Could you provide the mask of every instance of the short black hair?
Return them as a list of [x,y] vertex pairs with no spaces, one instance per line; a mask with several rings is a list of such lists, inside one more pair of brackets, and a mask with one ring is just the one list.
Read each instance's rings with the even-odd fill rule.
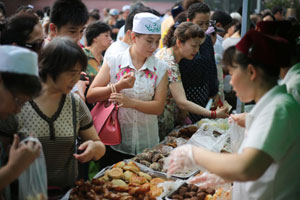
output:
[[133,20],[135,15],[139,13],[146,12],[151,13],[157,16],[160,16],[160,13],[157,11],[148,7],[144,6],[143,6],[132,10],[127,17],[125,21],[125,25],[124,30],[125,34],[128,30],[132,30],[133,26]]
[[81,71],[85,71],[87,66],[87,57],[83,51],[74,41],[67,37],[56,37],[43,48],[39,57],[39,73],[42,81],[46,81],[48,75],[55,81],[58,76],[63,72],[71,70],[78,63],[82,66]]
[[100,19],[99,11],[93,10],[93,11],[89,13],[89,18],[92,18],[96,20],[96,21]]
[[87,46],[91,46],[93,42],[94,38],[95,38],[102,33],[109,31],[111,32],[111,30],[110,26],[105,23],[98,21],[97,21],[88,25],[87,29],[86,30],[85,35],[87,43]]
[[30,35],[32,32],[35,26],[39,23],[39,19],[36,15],[29,13],[21,13],[13,16],[8,20],[2,32],[0,42],[2,44],[9,44],[16,43],[20,46],[23,46],[30,37]]
[[284,10],[283,10],[282,6],[276,6],[272,9],[272,13],[274,16],[277,12],[282,13],[283,13]]
[[36,76],[24,74],[20,74],[7,72],[0,72],[0,75],[3,81],[4,87],[13,93],[25,95],[30,97],[33,98],[37,97],[40,93],[42,87],[39,78]]
[[232,23],[232,17],[227,13],[221,10],[216,10],[211,17],[211,20],[215,20],[217,24],[218,22],[219,24],[220,22],[223,27],[224,28]]
[[196,3],[203,3],[203,0],[184,0],[183,3],[183,7],[185,11],[187,11],[191,5],[195,4]]
[[263,14],[262,19],[266,17],[266,16],[270,16],[273,20],[274,21],[276,21],[276,19],[272,13],[268,12],[267,12]]
[[87,8],[84,3],[80,0],[56,0],[54,3],[50,13],[50,23],[54,23],[57,27],[59,29],[63,26],[68,24],[76,26],[81,26],[85,24],[88,20],[89,16]]
[[198,13],[202,13],[207,14],[205,13],[210,13],[210,9],[208,5],[204,3],[195,3],[191,5],[186,12],[187,12],[187,17],[189,20],[193,20],[194,19],[196,14]]

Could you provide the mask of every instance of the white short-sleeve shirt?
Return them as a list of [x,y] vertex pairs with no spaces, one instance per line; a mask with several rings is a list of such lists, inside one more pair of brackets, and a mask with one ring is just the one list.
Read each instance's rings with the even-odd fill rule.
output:
[[296,64],[295,64],[288,72],[283,80],[282,84],[286,84],[288,93],[292,94],[298,103],[300,103],[300,62]]
[[119,54],[119,53],[124,51],[130,47],[130,45],[120,40],[117,41],[111,44],[107,50],[106,51],[104,56],[104,60],[108,59],[107,58],[107,57],[117,55],[115,54]]
[[[134,72],[136,80],[133,88],[120,90],[120,92],[126,95],[127,97],[137,99],[144,101],[150,101],[154,99],[155,91],[166,72],[167,68],[165,63],[154,56],[150,56],[138,71],[132,63],[129,48],[127,50],[115,56],[111,56],[107,58],[107,62],[110,69],[110,79],[111,83],[115,83],[119,81],[123,75]],[[157,115],[146,114],[130,108],[120,108],[118,115],[122,133],[122,141],[120,145],[112,146],[112,148],[120,152],[134,155],[141,152],[146,148],[151,148],[159,143],[158,126]]]
[[239,154],[246,148],[253,148],[261,150],[271,156],[274,161],[260,178],[254,181],[242,182],[234,182],[233,193],[233,200],[259,200],[300,199],[300,127],[300,106],[291,95],[287,93],[285,84],[280,86],[276,86],[266,93],[259,101],[252,110],[246,117],[246,133],[245,138],[239,150]]

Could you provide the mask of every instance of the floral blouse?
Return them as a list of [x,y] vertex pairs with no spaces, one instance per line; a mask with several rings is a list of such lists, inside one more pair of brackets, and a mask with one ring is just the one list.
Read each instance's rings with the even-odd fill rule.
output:
[[99,63],[95,58],[91,51],[86,48],[83,48],[83,50],[86,55],[88,59],[88,65],[86,71],[87,75],[91,77],[92,77],[96,76],[99,70],[102,63]]
[[[133,71],[136,79],[133,88],[120,90],[120,92],[126,95],[127,97],[137,99],[144,101],[150,101],[154,99],[155,91],[164,75],[167,69],[166,64],[158,59],[154,56],[150,56],[138,71],[132,63],[131,57],[128,49],[117,55],[107,57],[106,60],[110,69],[110,79],[111,83],[116,83],[126,74],[127,74]],[[122,135],[122,142],[118,145],[112,146],[113,149],[120,152],[133,155],[140,153],[146,148],[151,148],[159,143],[158,127],[157,116],[155,115],[146,114],[137,110],[129,108],[119,108],[118,118],[120,123]]]
[[168,86],[166,103],[165,105],[164,112],[158,117],[159,129],[160,140],[163,140],[166,135],[175,128],[175,121],[177,117],[178,112],[178,108],[169,88],[169,85],[172,83],[181,82],[181,75],[179,70],[179,66],[175,61],[175,59],[171,50],[172,49],[162,48],[158,53],[157,51],[156,57],[164,61],[168,64]]

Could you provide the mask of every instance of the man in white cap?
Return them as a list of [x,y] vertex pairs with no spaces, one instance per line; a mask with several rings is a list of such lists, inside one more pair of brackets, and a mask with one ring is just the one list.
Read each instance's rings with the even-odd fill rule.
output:
[[[39,80],[37,54],[29,50],[15,46],[0,46],[0,126],[0,168],[0,199],[1,197],[1,190],[16,179],[39,155],[40,151],[40,146],[33,142],[23,143],[19,143],[19,137],[13,129],[8,122],[12,121],[10,115],[18,113],[26,101],[38,95],[41,90],[41,84]],[[12,145],[8,153],[6,150],[12,142]],[[9,154],[8,162],[5,164],[5,158],[6,160]]]

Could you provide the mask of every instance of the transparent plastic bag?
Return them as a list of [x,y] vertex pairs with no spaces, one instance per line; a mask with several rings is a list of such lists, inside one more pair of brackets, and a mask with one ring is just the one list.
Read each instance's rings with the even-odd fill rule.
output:
[[[22,173],[18,180],[19,182],[19,199],[22,200],[42,200],[47,199],[47,175],[45,159],[43,152],[41,147],[41,149],[40,156]],[[40,141],[36,138],[31,137],[27,137],[21,142],[33,141],[38,143],[41,145]]]
[[[226,142],[229,137],[228,131],[220,131],[220,129],[207,123],[203,123],[196,133],[194,134],[188,142],[188,144],[191,144],[196,146],[200,146],[206,149],[210,150],[214,152],[220,152],[223,148],[226,143]],[[221,132],[221,134],[216,134],[216,132],[220,133]]]
[[243,128],[238,125],[232,120],[230,120],[230,124],[228,132],[230,136],[231,146],[232,153],[233,152],[238,152],[239,149],[242,142],[243,142],[245,133],[245,128]]

